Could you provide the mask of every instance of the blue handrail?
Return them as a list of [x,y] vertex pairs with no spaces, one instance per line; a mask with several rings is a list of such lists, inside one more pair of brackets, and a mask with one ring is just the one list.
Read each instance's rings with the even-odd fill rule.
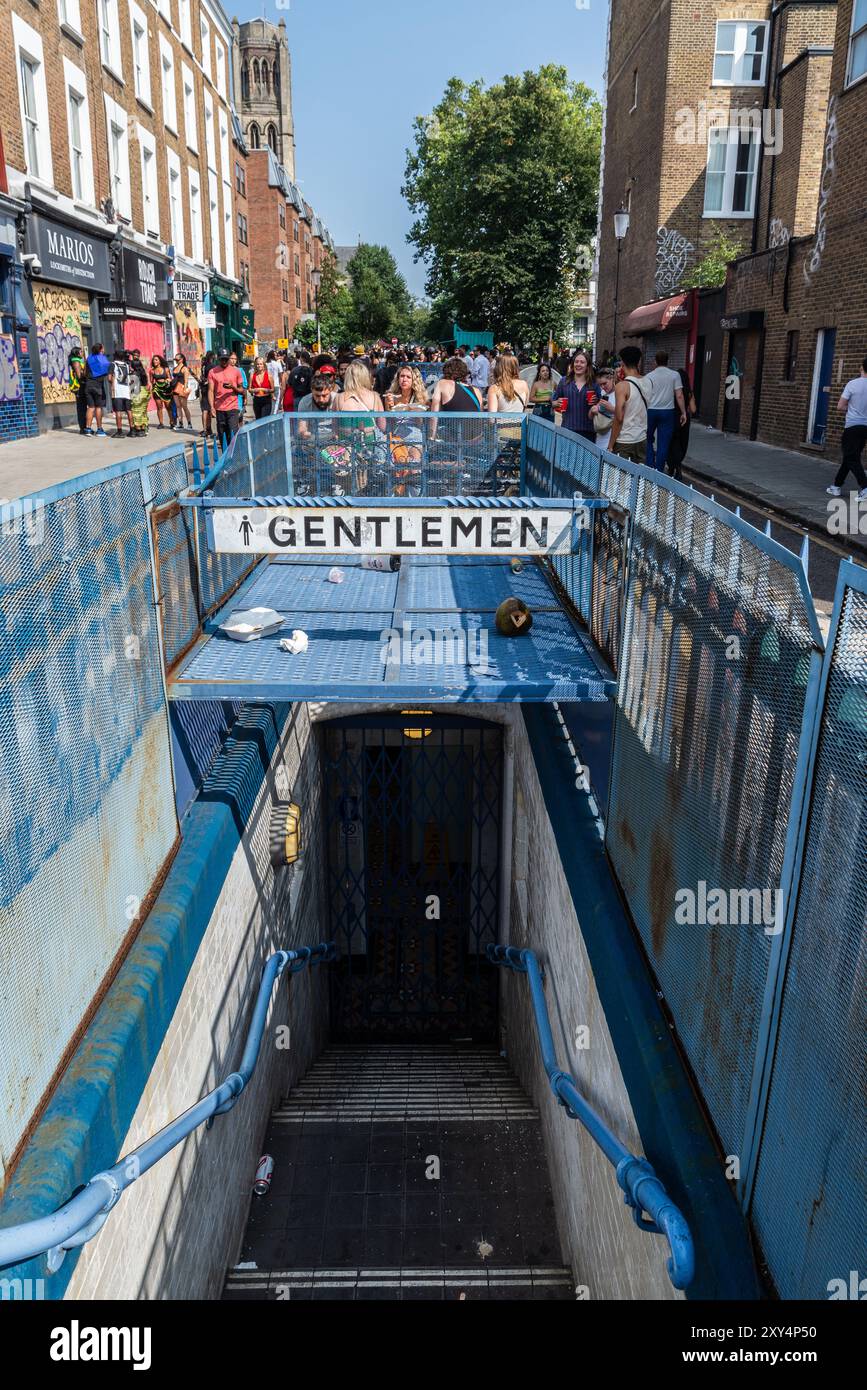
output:
[[[681,1291],[692,1282],[695,1264],[693,1240],[686,1219],[668,1196],[662,1183],[647,1160],[631,1154],[613,1134],[580,1094],[572,1077],[559,1068],[542,981],[541,968],[534,952],[501,945],[489,945],[486,952],[489,960],[528,977],[543,1063],[553,1092],[570,1117],[581,1122],[613,1166],[626,1203],[632,1210],[634,1222],[643,1230],[666,1235],[670,1250],[667,1269],[672,1285]],[[645,1220],[641,1212],[647,1212],[651,1220]]]
[[215,1116],[229,1112],[250,1080],[257,1063],[273,989],[285,969],[294,974],[305,968],[334,959],[335,943],[321,943],[316,946],[277,952],[266,960],[240,1066],[215,1089],[109,1169],[95,1175],[80,1192],[52,1214],[0,1230],[0,1270],[47,1252],[49,1273],[58,1271],[67,1251],[84,1244],[99,1231],[124,1191],[202,1123],[212,1123]]

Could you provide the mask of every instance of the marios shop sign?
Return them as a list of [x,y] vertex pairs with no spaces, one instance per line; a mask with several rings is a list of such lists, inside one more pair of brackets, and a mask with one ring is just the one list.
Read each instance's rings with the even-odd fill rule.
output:
[[108,241],[41,216],[32,216],[29,223],[30,243],[41,264],[37,278],[49,283],[75,286],[94,294],[109,295],[111,287]]

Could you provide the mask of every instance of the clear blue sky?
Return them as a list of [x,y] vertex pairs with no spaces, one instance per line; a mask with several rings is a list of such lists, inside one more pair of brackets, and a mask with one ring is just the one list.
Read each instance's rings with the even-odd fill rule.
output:
[[224,0],[226,11],[242,20],[262,16],[275,23],[285,18],[292,57],[298,176],[303,194],[325,222],[337,244],[353,244],[359,239],[389,246],[415,295],[424,293],[424,268],[413,263],[413,251],[405,239],[411,218],[400,192],[413,118],[431,112],[451,76],[494,83],[504,76],[555,61],[566,66],[573,79],[583,81],[601,94],[607,15],[606,0],[589,0],[589,8],[578,8],[574,0],[548,0],[540,6],[527,0],[471,0],[464,4],[424,4],[417,0],[292,0],[281,9],[274,0],[244,0],[234,6]]

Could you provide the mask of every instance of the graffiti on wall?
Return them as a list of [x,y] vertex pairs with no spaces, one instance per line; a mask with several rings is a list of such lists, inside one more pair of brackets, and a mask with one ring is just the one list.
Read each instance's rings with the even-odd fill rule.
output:
[[47,285],[34,285],[34,303],[42,382],[43,398],[47,404],[73,402],[74,396],[69,387],[69,355],[73,348],[83,344],[82,315],[89,323],[89,300],[87,295],[74,289]]
[[660,226],[657,232],[656,272],[654,281],[655,291],[658,296],[670,294],[679,288],[684,271],[694,247],[684,236],[675,230]]
[[10,335],[0,334],[0,404],[19,401],[22,396],[21,382],[15,350],[14,338]]
[[771,219],[769,230],[768,244],[769,249],[781,246],[785,246],[791,238],[791,233],[779,217],[775,217]]
[[198,376],[201,369],[201,360],[204,354],[204,333],[198,322],[197,304],[175,304],[174,313],[177,332],[178,350],[185,355],[188,367]]
[[806,283],[810,286],[814,275],[820,270],[827,234],[827,217],[831,193],[836,173],[835,153],[838,136],[837,111],[837,96],[832,96],[829,101],[825,138],[824,154],[814,247],[804,263],[804,275]]

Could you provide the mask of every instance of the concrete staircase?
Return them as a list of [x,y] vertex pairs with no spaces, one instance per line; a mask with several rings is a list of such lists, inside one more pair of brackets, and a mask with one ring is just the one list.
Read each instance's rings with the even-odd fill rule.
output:
[[331,1046],[272,1116],[264,1147],[276,1163],[269,1193],[253,1199],[239,1264],[228,1272],[224,1299],[563,1300],[574,1298],[572,1273],[562,1265],[538,1116],[505,1062],[493,1047]]

